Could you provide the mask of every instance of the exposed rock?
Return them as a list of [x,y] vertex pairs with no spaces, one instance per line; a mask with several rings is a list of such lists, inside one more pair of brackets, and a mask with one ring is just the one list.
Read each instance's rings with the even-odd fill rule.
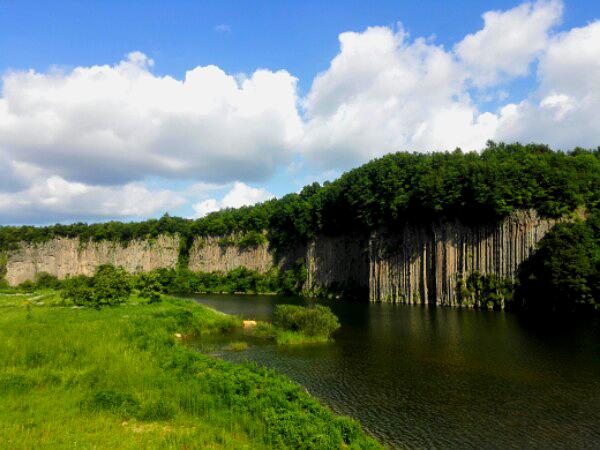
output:
[[[513,214],[501,223],[469,227],[457,221],[439,221],[426,226],[408,225],[393,232],[382,230],[369,236],[349,235],[334,237],[319,236],[307,245],[291,244],[289,248],[275,255],[266,242],[253,248],[241,249],[236,245],[223,245],[224,241],[217,237],[195,239],[189,251],[189,268],[193,271],[211,272],[217,270],[226,272],[241,266],[264,273],[275,266],[288,270],[297,259],[305,263],[307,270],[307,280],[303,289],[309,293],[325,290],[358,294],[364,292],[374,301],[458,305],[458,298],[456,289],[458,276],[465,278],[472,273],[493,274],[503,277],[514,277],[519,266],[529,255],[538,241],[551,229],[556,221],[541,219],[534,211],[520,211]],[[104,241],[100,242],[80,243],[78,239],[56,239],[40,244],[22,244],[20,249],[9,256],[6,266],[6,277],[11,286],[34,278],[36,273],[47,272],[60,278],[80,274],[91,275],[100,264],[111,264],[123,267],[130,272],[146,271],[161,267],[176,268],[179,249],[179,238],[175,236],[161,236],[155,240],[132,241],[126,246]]]
[[241,249],[237,245],[222,246],[219,241],[222,238],[216,237],[203,238],[195,239],[189,252],[189,270],[207,272],[218,271],[227,272],[241,266],[261,272],[265,272],[274,266],[274,260],[267,243],[262,243],[255,248]]
[[[360,291],[366,292],[369,281],[369,264],[368,241],[366,237],[357,235],[334,237],[320,236],[308,245],[305,252],[304,259],[307,269],[307,280],[304,289],[309,292],[314,292],[322,289],[348,293],[354,295],[359,295]],[[350,292],[355,289],[358,292]]]
[[520,211],[514,213],[501,223],[484,226],[469,227],[457,221],[447,221],[434,223],[427,227],[408,225],[395,234],[382,232],[373,234],[369,244],[369,296],[371,301],[385,301],[409,303],[432,303],[440,305],[458,305],[457,282],[459,276],[465,278],[474,272],[510,278],[514,277],[519,266],[531,253],[535,245],[554,225],[555,221],[542,219],[533,211]]
[[18,251],[11,253],[6,264],[6,279],[10,285],[16,285],[27,280],[33,280],[38,272],[46,272],[63,280],[67,275],[92,275],[98,266],[105,264],[110,264],[124,267],[128,272],[135,273],[163,267],[176,267],[179,253],[179,237],[163,235],[153,240],[133,240],[124,246],[119,243],[106,241],[94,242],[82,242],[77,238],[57,238],[41,243],[22,243]]

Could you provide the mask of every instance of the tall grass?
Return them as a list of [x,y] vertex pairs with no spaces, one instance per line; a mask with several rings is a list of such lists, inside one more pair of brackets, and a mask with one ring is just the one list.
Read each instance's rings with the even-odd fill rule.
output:
[[[31,302],[12,304],[0,310],[0,441],[5,448],[254,448],[377,448],[378,444],[364,435],[357,423],[351,419],[335,416],[288,379],[268,370],[250,365],[234,365],[199,354],[186,346],[185,340],[194,337],[201,339],[205,334],[223,332],[240,325],[237,319],[183,300],[169,299],[157,304],[131,304],[101,309],[37,306]],[[7,296],[0,300],[0,305],[14,302]]]

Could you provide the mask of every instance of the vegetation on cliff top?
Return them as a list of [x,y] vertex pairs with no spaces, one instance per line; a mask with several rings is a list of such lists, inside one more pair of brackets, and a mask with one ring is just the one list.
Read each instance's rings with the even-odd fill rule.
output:
[[234,233],[249,234],[248,239],[240,238],[245,247],[264,242],[262,232],[266,230],[268,240],[275,249],[305,241],[320,233],[335,235],[345,232],[368,231],[382,227],[394,228],[408,221],[430,221],[441,217],[458,218],[467,222],[498,221],[517,209],[535,209],[544,217],[558,217],[573,211],[582,204],[592,210],[600,200],[600,150],[589,151],[578,149],[568,153],[551,150],[545,145],[495,144],[490,142],[482,153],[464,153],[459,150],[449,153],[395,153],[374,160],[341,176],[338,180],[321,186],[317,183],[307,186],[298,194],[294,193],[250,207],[224,210],[196,220],[165,216],[161,218],[135,223],[110,222],[90,225],[82,223],[44,227],[0,227],[0,250],[14,247],[19,241],[38,242],[59,236],[80,238],[84,240],[108,240],[122,242],[140,238],[154,238],[161,234],[180,234],[188,244],[190,236],[226,236]]
[[379,448],[378,444],[364,434],[357,422],[348,418],[336,416],[310,396],[298,385],[272,371],[248,364],[234,365],[205,356],[187,347],[185,341],[201,334],[222,332],[238,325],[236,318],[223,315],[191,302],[172,299],[150,304],[126,304],[116,307],[78,309],[16,304],[10,295],[7,306],[0,295],[2,310],[0,326],[0,440],[7,448],[59,448],[74,447],[91,448],[100,445],[107,448],[301,448],[328,449],[351,448]]

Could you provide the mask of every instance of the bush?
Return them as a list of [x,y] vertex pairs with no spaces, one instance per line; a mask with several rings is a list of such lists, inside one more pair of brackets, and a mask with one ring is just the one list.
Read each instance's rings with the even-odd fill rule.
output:
[[135,288],[139,291],[139,297],[146,299],[150,303],[154,303],[160,301],[162,289],[162,286],[160,282],[159,275],[157,272],[150,272],[146,273],[142,273],[137,276],[135,282]]
[[293,305],[278,305],[275,310],[274,321],[275,325],[285,330],[296,331],[300,332],[307,336],[319,336],[330,337],[333,332],[340,328],[340,324],[338,318],[333,314],[329,308],[321,305],[316,305],[312,308]]
[[122,267],[116,268],[110,265],[103,265],[98,268],[92,280],[92,285],[94,293],[94,301],[97,306],[110,305],[121,303],[127,300],[132,290],[130,277]]
[[121,303],[127,300],[132,290],[130,277],[124,269],[115,267],[108,265],[102,265],[97,270],[96,274],[92,277],[87,277],[82,275],[66,279],[63,284],[63,289],[61,295],[64,299],[72,301],[76,305],[101,307],[102,306],[113,305]]
[[60,289],[62,284],[62,283],[57,277],[50,274],[46,272],[38,272],[35,277],[35,284],[37,289]]

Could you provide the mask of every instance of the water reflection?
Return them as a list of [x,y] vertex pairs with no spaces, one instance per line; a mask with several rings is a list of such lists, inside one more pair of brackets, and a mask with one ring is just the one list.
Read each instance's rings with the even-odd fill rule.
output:
[[[458,448],[600,448],[600,335],[597,321],[567,321],[563,319],[554,322],[521,317],[508,313],[336,301],[328,304],[340,318],[342,327],[332,344],[287,347],[255,342],[244,352],[220,352],[223,358],[238,362],[247,359],[283,372],[301,384],[337,412],[354,416],[378,439],[394,447]],[[198,301],[227,313],[239,314],[249,319],[270,320],[277,303],[303,303],[302,299],[261,296],[201,296]]]

